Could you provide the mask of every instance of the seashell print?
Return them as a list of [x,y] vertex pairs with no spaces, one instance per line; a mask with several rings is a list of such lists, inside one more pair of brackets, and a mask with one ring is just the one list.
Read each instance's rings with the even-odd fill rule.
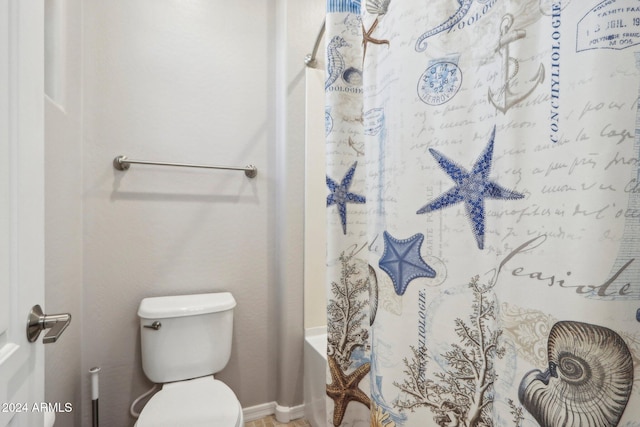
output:
[[549,368],[544,372],[535,369],[524,376],[519,389],[519,398],[524,407],[528,410],[542,427],[576,426],[583,427],[594,427],[617,426],[628,402],[633,384],[633,363],[631,354],[624,340],[615,332],[605,327],[580,322],[562,321],[555,324],[551,329],[548,340],[548,356]]
[[369,276],[369,301],[370,315],[369,319],[371,327],[374,323],[378,308],[378,283],[377,276],[375,271],[371,265],[368,266]]
[[343,80],[347,83],[352,85],[361,86],[363,80],[362,75],[362,71],[358,69],[353,67],[348,67],[342,75]]
[[375,15],[384,15],[387,11],[391,0],[367,0],[365,5],[368,13]]

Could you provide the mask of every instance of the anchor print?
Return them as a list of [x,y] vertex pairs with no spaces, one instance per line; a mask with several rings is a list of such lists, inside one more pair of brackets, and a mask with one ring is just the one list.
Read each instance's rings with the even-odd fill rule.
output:
[[544,65],[540,64],[536,75],[529,81],[534,83],[526,92],[518,94],[512,92],[510,84],[519,72],[519,63],[517,59],[509,56],[509,44],[526,37],[526,31],[521,29],[516,29],[511,31],[514,19],[513,15],[507,14],[502,18],[499,43],[497,50],[495,51],[501,54],[503,61],[502,67],[504,84],[497,93],[493,93],[489,87],[488,94],[489,100],[493,106],[504,114],[513,106],[525,99],[544,81],[545,73]]

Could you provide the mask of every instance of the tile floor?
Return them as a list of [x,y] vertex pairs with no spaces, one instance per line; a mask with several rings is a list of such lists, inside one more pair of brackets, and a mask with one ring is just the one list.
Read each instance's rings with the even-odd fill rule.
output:
[[245,423],[245,427],[311,427],[311,425],[306,419],[301,419],[295,420],[289,423],[280,423],[276,421],[275,416],[272,415],[267,417],[257,420]]

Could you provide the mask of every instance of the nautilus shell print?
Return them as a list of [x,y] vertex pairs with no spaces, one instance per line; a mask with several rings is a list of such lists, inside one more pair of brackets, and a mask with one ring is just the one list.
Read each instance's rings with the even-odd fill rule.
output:
[[633,360],[627,345],[617,333],[605,327],[579,322],[563,321],[555,324],[551,329],[548,340],[548,356],[549,368],[544,372],[534,370],[525,375],[520,385],[519,392],[520,401],[542,427],[574,426],[579,427],[612,427],[617,426],[628,402],[633,387]]

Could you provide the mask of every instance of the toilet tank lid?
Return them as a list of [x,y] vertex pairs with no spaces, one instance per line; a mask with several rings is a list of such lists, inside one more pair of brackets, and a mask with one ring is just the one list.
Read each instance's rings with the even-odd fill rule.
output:
[[221,292],[219,293],[212,293],[174,296],[152,297],[143,299],[140,304],[138,311],[138,317],[145,319],[151,319],[181,317],[211,313],[229,310],[235,307],[236,301],[230,292]]

